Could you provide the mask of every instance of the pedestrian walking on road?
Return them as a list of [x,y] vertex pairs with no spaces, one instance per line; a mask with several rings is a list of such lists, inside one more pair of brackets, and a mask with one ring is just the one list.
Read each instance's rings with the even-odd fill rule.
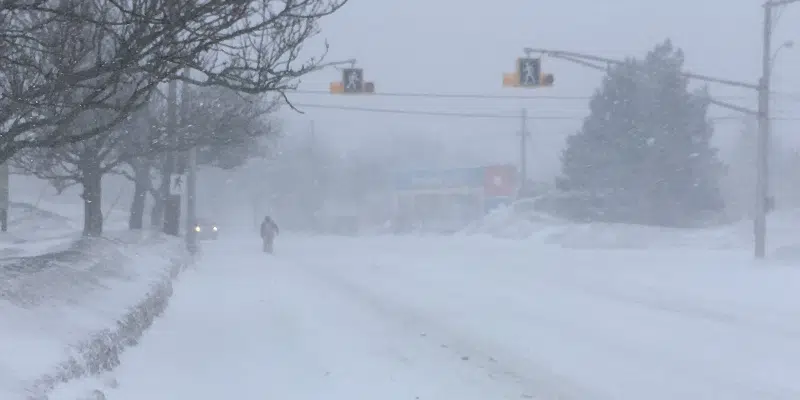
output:
[[274,220],[269,216],[265,216],[260,228],[260,232],[263,244],[263,251],[271,254],[273,253],[274,241],[275,237],[279,234],[279,230],[278,226]]

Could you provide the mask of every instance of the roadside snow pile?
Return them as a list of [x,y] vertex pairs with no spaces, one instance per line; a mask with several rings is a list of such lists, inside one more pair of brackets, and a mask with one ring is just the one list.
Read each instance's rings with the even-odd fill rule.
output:
[[514,212],[512,207],[506,206],[499,206],[492,211],[482,219],[472,224],[459,233],[465,235],[485,234],[500,238],[517,239],[529,238],[534,235],[541,234],[548,234],[566,226],[568,223],[542,213],[526,213],[524,218]]
[[135,344],[143,332],[164,309],[171,292],[171,281],[189,261],[179,240],[143,232],[126,232],[101,238],[80,240],[69,249],[57,253],[18,259],[0,264],[0,317],[4,321],[0,330],[0,399],[48,399],[48,394],[59,383],[103,372],[117,365],[119,355],[125,348]]
[[80,236],[80,227],[70,219],[54,212],[48,211],[27,203],[11,202],[10,207],[8,232],[0,232],[0,257],[16,257],[31,256],[65,250]]
[[574,224],[540,238],[547,243],[560,245],[565,248],[580,249],[636,249],[659,248],[695,248],[714,249],[719,250],[741,248],[753,240],[740,234],[738,226],[728,226],[720,228],[694,229],[681,229],[627,224],[594,223],[590,224]]
[[72,219],[56,212],[39,207],[30,203],[12,202],[10,205],[9,226],[25,233],[35,230],[57,231],[74,230],[78,227]]
[[[697,248],[721,250],[751,248],[753,241],[752,221],[747,220],[714,228],[694,229],[681,229],[628,224],[596,223],[583,224],[567,222],[539,213],[526,212],[522,214],[516,213],[509,207],[499,208],[460,233],[464,235],[489,235],[494,237],[513,239],[527,239],[574,249],[636,249],[659,248]],[[800,237],[796,234],[800,221],[800,209],[778,210],[770,216],[768,225],[771,247],[783,257],[800,259]]]

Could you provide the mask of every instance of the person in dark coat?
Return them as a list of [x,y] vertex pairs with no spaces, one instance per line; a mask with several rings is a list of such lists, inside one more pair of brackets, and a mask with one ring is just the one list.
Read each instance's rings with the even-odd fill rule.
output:
[[273,245],[275,237],[278,235],[279,231],[278,225],[276,223],[270,216],[265,216],[260,228],[260,232],[263,243],[263,252],[273,253]]

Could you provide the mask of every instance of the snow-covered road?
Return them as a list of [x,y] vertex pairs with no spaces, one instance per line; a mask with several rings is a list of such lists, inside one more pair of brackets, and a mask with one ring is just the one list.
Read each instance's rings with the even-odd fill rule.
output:
[[105,390],[109,400],[282,398],[287,399],[610,399],[800,399],[800,269],[787,266],[752,266],[748,252],[599,250],[567,250],[524,242],[473,238],[281,238],[275,258],[260,253],[258,243],[250,238],[228,238],[207,245],[203,260],[181,278],[169,309],[136,347],[123,354],[121,366],[113,373],[119,387]]

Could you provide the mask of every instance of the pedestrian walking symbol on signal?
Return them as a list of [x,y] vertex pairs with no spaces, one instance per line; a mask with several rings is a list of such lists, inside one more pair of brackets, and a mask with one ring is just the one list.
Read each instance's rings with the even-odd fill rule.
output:
[[363,80],[363,70],[359,69],[350,69],[345,72],[345,92],[356,92],[360,91]]
[[526,57],[524,58],[518,58],[515,73],[503,73],[503,86],[508,87],[532,88],[543,87],[553,86],[554,80],[553,74],[542,74],[541,59],[537,58]]
[[367,94],[375,92],[375,86],[374,82],[364,82],[364,72],[362,68],[351,67],[342,69],[342,80],[338,82],[332,82],[330,86],[330,92],[336,94]]
[[531,86],[539,84],[540,72],[540,65],[538,59],[520,59],[520,63],[521,77],[520,84],[523,86]]

